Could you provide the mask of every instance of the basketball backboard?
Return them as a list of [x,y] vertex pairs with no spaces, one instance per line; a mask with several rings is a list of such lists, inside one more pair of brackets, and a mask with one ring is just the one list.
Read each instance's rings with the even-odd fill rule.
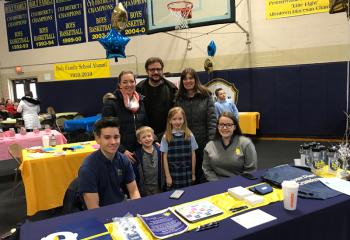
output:
[[147,12],[146,16],[147,24],[147,33],[154,33],[175,30],[175,26],[177,26],[180,20],[171,12],[175,9],[189,7],[192,9],[187,20],[189,28],[222,23],[231,23],[235,22],[235,0],[161,0],[147,0]]

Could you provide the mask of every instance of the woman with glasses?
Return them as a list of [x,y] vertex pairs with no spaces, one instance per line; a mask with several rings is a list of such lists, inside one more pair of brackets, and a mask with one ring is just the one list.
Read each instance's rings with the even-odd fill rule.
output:
[[209,181],[215,181],[225,177],[229,177],[256,170],[257,166],[257,154],[253,143],[249,138],[242,136],[241,130],[237,121],[232,112],[222,112],[217,121],[217,127],[215,139],[207,144],[204,150],[203,163],[203,169],[205,177]]

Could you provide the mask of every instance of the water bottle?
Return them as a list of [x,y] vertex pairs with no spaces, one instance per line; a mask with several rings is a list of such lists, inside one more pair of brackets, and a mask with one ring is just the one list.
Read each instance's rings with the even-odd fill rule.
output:
[[324,163],[324,165],[327,165],[328,163],[327,148],[323,145],[319,145],[317,146],[320,151],[320,161],[321,159]]
[[52,134],[50,138],[50,146],[56,146],[57,140],[56,142],[56,138],[54,134]]
[[305,165],[311,167],[312,161],[312,159],[311,148],[309,144],[305,143],[304,145],[303,143],[303,148],[305,156]]
[[328,149],[328,173],[333,175],[335,176],[337,175],[337,171],[339,167],[339,164],[337,152],[337,148],[335,146],[333,147]]
[[324,163],[322,159],[320,157],[320,149],[318,147],[314,147],[313,149],[312,147],[312,160],[311,169],[314,174],[319,174],[322,169],[324,165]]

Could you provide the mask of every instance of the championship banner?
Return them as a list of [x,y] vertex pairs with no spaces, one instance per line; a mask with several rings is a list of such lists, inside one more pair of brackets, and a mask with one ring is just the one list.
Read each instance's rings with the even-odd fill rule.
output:
[[122,32],[125,36],[129,36],[146,34],[146,23],[145,19],[146,13],[146,0],[141,0],[137,1],[133,0],[119,0],[120,3],[122,3],[128,13],[128,19],[127,28],[123,31]]
[[116,4],[116,0],[106,0],[102,1],[98,0],[85,0],[88,31],[88,41],[95,41],[107,35],[111,28],[111,18],[112,12]]
[[7,33],[8,43],[9,52],[14,51],[23,50],[32,48],[30,33],[29,25],[29,21],[27,7],[27,0],[14,0],[4,4]]
[[85,61],[68,63],[62,64],[54,64],[54,70],[55,80],[79,80],[83,79],[106,78],[110,78],[110,65],[109,60],[105,59],[103,60]]
[[31,24],[32,38],[34,48],[40,48],[56,46],[58,45],[57,38],[57,32],[55,19],[54,6],[54,0],[28,0],[30,20]]
[[266,19],[274,19],[288,17],[304,15],[317,13],[328,12],[329,10],[329,0],[266,0]]
[[57,23],[58,33],[58,39],[59,45],[65,45],[81,43],[86,42],[85,34],[84,11],[83,4],[83,0],[56,0],[55,3]]

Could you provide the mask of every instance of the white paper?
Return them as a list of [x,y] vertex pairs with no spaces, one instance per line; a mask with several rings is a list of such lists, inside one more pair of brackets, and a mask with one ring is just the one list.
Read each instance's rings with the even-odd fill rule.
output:
[[332,189],[340,192],[350,196],[350,182],[339,178],[321,178],[320,181],[328,187]]
[[273,220],[277,219],[277,218],[259,209],[257,209],[241,215],[234,217],[230,218],[234,221],[247,229],[260,225]]

